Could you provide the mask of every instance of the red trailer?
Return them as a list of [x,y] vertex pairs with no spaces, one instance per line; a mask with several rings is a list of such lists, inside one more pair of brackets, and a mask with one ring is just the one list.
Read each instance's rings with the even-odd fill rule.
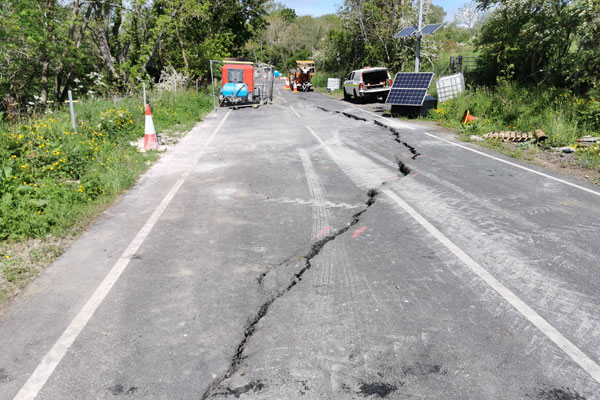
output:
[[245,83],[251,92],[254,87],[254,68],[252,63],[248,62],[249,63],[240,62],[232,63],[230,62],[223,65],[222,70],[222,85],[229,83]]
[[[271,65],[257,64],[244,60],[236,60],[228,59],[223,62],[221,69],[221,86],[219,90],[218,100],[220,106],[230,106],[234,108],[252,106],[256,107],[272,100],[273,96],[273,73],[274,69]],[[219,61],[211,60],[211,77],[213,77],[213,63],[219,63]],[[213,94],[217,80],[213,79]]]

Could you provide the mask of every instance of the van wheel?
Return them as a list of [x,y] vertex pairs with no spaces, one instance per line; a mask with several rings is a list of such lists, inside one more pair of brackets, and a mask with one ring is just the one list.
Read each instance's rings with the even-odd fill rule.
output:
[[356,90],[354,90],[354,99],[355,103],[361,103],[362,101],[362,100],[357,94]]
[[347,93],[345,89],[343,90],[344,100],[346,101],[350,101],[351,96]]

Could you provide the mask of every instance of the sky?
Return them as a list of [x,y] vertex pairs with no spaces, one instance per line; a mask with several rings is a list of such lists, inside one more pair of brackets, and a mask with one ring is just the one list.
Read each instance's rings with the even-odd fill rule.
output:
[[[282,3],[287,7],[292,8],[296,10],[297,15],[307,15],[318,16],[329,13],[335,13],[344,0],[278,0],[278,2]],[[468,0],[433,0],[433,4],[443,7],[447,13],[446,21],[447,20],[451,21],[459,7],[468,2]]]

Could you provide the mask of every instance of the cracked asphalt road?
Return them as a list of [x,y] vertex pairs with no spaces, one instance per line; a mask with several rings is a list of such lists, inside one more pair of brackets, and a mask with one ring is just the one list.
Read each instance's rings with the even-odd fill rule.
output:
[[[317,93],[288,93],[280,86],[273,104],[258,109],[220,110],[198,125],[148,173],[19,298],[0,320],[0,399],[112,399],[116,397],[159,399],[380,399],[600,399],[600,249],[599,190],[582,182],[552,174],[456,141],[443,132],[405,122],[381,118],[368,107],[339,101]],[[91,309],[87,300],[99,299]],[[100,296],[96,288],[109,287]]]

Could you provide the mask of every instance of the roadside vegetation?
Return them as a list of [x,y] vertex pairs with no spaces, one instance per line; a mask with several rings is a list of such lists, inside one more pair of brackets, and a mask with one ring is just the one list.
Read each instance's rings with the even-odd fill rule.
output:
[[[132,185],[138,177],[158,155],[155,151],[143,153],[134,144],[144,136],[144,110],[141,99],[137,98],[101,99],[89,99],[75,104],[77,119],[77,130],[73,132],[68,108],[51,113],[10,118],[0,123],[0,298],[7,296],[11,286],[19,285],[34,272],[36,262],[50,261],[63,251],[56,238],[72,235],[85,226],[120,194]],[[182,131],[189,129],[212,108],[212,100],[209,95],[191,90],[151,94],[153,117],[158,133]],[[31,253],[23,243],[29,241],[36,246]]]
[[[480,88],[476,90],[469,90],[457,98],[439,104],[437,109],[430,111],[429,118],[457,131],[466,140],[470,140],[472,135],[482,136],[489,132],[508,131],[532,132],[537,129],[543,130],[548,139],[540,144],[542,148],[571,146],[575,147],[581,166],[592,168],[600,167],[600,145],[577,147],[577,139],[587,135],[596,137],[600,131],[600,100],[592,95],[585,97],[576,96],[570,91],[566,89],[531,87],[525,87],[513,82],[503,82],[491,88]],[[489,146],[500,150],[516,158],[524,158],[523,147],[507,146],[498,146],[497,140],[487,140]],[[466,109],[478,119],[467,124],[460,123]]]
[[[247,42],[265,27],[268,0],[225,0],[217,2],[202,0],[111,1],[51,0],[36,3],[29,0],[5,0],[0,7],[0,162],[0,304],[66,248],[74,236],[119,195],[128,188],[158,155],[154,152],[142,153],[132,143],[141,140],[144,128],[144,111],[140,92],[145,81],[156,127],[166,140],[190,128],[210,109],[213,100],[207,95],[184,89],[207,86],[210,81],[210,60],[244,56]],[[76,100],[77,129],[73,131],[65,101],[70,90]]]

